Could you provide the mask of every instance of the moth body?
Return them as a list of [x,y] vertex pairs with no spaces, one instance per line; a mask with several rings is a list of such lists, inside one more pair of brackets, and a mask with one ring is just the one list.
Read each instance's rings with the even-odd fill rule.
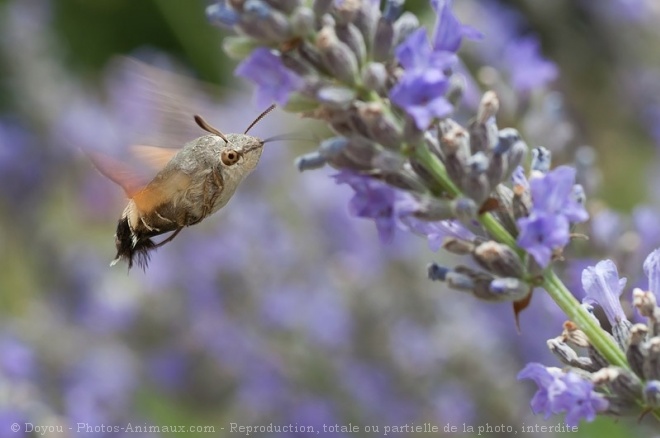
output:
[[[207,135],[189,142],[170,159],[162,170],[144,187],[132,195],[118,223],[115,238],[117,253],[112,265],[123,259],[127,260],[129,269],[135,260],[140,267],[145,267],[149,258],[149,251],[169,241],[184,227],[196,224],[226,205],[243,179],[256,167],[263,149],[263,141],[255,137],[242,134],[228,134],[223,138],[217,135]],[[150,238],[172,231],[176,233],[157,245]]]

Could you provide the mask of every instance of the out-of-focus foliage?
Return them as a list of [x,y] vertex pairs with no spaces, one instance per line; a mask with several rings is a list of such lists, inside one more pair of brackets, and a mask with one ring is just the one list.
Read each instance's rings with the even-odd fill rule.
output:
[[[544,341],[559,334],[563,317],[541,292],[521,316],[519,335],[508,305],[486,305],[425,280],[425,263],[447,256],[430,252],[421,239],[401,234],[387,247],[378,242],[374,224],[348,216],[349,189],[334,184],[328,172],[296,173],[292,158],[311,143],[267,144],[261,163],[222,212],[189,229],[155,253],[147,272],[107,266],[114,255],[113,232],[124,202],[122,190],[99,174],[79,151],[80,145],[121,151],[133,116],[131,82],[120,82],[108,66],[116,55],[131,55],[179,67],[193,76],[224,87],[223,99],[206,109],[213,124],[226,131],[242,131],[260,110],[230,75],[234,66],[221,51],[222,34],[205,22],[203,1],[55,0],[6,0],[0,10],[0,99],[0,436],[30,436],[24,425],[62,425],[66,434],[78,436],[77,426],[176,425],[215,426],[217,436],[229,435],[230,423],[314,426],[323,435],[323,425],[390,426],[429,424],[458,426],[557,424],[532,415],[529,408],[530,388],[514,380],[516,373],[530,360],[553,363]],[[599,152],[600,179],[586,158],[581,176],[593,194],[633,212],[632,218],[604,209],[618,220],[596,222],[595,245],[578,249],[586,256],[613,252],[631,264],[624,272],[636,277],[640,258],[660,244],[657,222],[658,199],[648,175],[655,171],[660,82],[657,68],[646,60],[656,57],[660,17],[652,2],[636,1],[600,8],[588,2],[554,2],[552,7],[533,2],[456,1],[462,20],[483,31],[485,39],[466,46],[466,106],[473,104],[477,89],[495,88],[503,103],[504,118],[499,125],[517,125],[531,143],[551,147],[560,161],[572,161],[591,151],[577,148],[587,143]],[[320,138],[324,131],[274,113],[254,128],[260,137],[295,131],[305,138]],[[581,427],[577,436],[626,436],[646,425],[602,420]],[[9,430],[14,421],[21,427],[17,434]]]

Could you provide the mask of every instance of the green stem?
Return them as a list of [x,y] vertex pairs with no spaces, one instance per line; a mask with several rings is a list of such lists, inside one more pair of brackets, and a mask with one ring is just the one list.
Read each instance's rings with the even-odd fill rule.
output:
[[545,274],[541,285],[572,322],[574,322],[587,336],[590,342],[596,349],[610,364],[624,368],[630,369],[625,356],[616,344],[611,336],[606,333],[583,306],[580,304],[557,276],[553,270],[548,270]]

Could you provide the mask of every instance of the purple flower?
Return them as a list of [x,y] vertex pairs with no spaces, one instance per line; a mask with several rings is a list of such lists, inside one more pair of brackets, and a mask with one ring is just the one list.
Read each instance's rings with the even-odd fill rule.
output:
[[405,74],[397,84],[391,91],[390,96],[393,102],[398,106],[406,111],[414,120],[417,127],[422,130],[426,129],[429,125],[434,117],[445,117],[452,111],[453,107],[444,96],[449,86],[449,83],[445,75],[440,71],[431,69],[423,71],[415,71]]
[[266,106],[274,102],[284,106],[287,102],[291,93],[301,88],[304,84],[303,79],[295,73],[284,66],[280,57],[267,48],[257,48],[236,68],[236,74],[251,80],[257,85],[256,96],[257,104],[261,106]]
[[400,224],[399,219],[411,213],[414,208],[415,202],[410,195],[372,178],[349,171],[343,171],[333,176],[338,184],[348,184],[356,192],[349,202],[349,212],[354,216],[374,219],[381,242],[387,243],[392,240],[395,228]]
[[575,178],[576,174],[575,169],[567,166],[560,166],[540,177],[534,178],[530,181],[531,193],[533,204],[533,211],[565,216],[571,222],[585,222],[588,218],[588,214],[582,204],[578,201],[574,195]]
[[13,380],[16,379],[30,378],[34,376],[36,369],[36,363],[34,351],[27,345],[9,334],[5,334],[0,339],[0,370],[3,375]]
[[584,418],[588,421],[593,421],[597,413],[607,408],[608,403],[605,397],[593,390],[593,384],[588,380],[575,373],[569,372],[564,374],[559,368],[548,368],[538,363],[530,363],[517,375],[518,379],[532,379],[539,387],[531,402],[531,406],[534,413],[539,413],[543,412],[546,419],[555,414],[566,412],[566,423],[570,426],[577,426],[580,419]]
[[520,218],[517,222],[520,229],[520,234],[517,241],[519,246],[527,251],[536,261],[542,267],[546,267],[550,262],[553,250],[564,247],[570,241],[569,230],[569,222],[564,216],[560,215],[546,214],[540,213],[524,218]]
[[429,69],[427,68],[442,70],[457,62],[457,58],[455,54],[447,52],[434,52],[428,39],[427,33],[425,28],[420,28],[409,35],[396,49],[396,57],[399,62],[407,71]]
[[645,260],[643,264],[643,268],[646,275],[649,281],[649,285],[648,290],[654,294],[659,301],[660,299],[660,248],[650,253]]
[[558,74],[558,69],[554,63],[544,58],[541,53],[539,41],[536,37],[524,37],[526,38],[514,39],[507,47],[504,54],[504,61],[511,74],[511,81],[514,88],[519,91],[526,92],[542,87],[557,78]]
[[610,324],[614,325],[626,319],[619,298],[626,283],[626,278],[619,278],[616,265],[610,260],[605,260],[597,263],[595,267],[590,266],[583,270],[582,275],[582,285],[586,293],[583,303],[592,304],[597,303],[602,307],[607,317]]
[[442,51],[457,52],[460,47],[463,37],[474,39],[479,39],[483,37],[481,33],[472,27],[463,25],[460,22],[451,10],[452,0],[432,0],[431,4],[438,15],[438,19],[434,30],[433,45],[435,51]]

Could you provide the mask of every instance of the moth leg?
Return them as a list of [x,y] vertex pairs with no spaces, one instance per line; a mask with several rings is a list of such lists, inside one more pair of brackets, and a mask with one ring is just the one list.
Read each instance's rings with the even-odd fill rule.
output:
[[154,246],[154,248],[158,248],[173,240],[180,232],[183,228],[184,227],[179,227],[166,239],[161,242],[160,242]]

